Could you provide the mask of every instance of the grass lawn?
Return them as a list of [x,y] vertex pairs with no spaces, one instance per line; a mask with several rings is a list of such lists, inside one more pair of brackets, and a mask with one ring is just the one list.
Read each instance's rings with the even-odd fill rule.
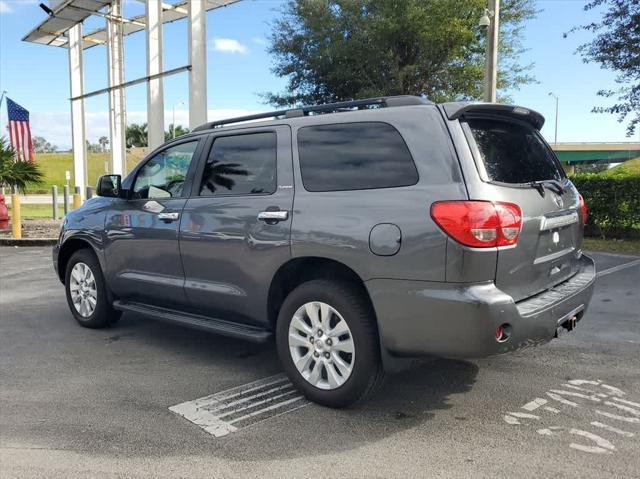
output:
[[604,171],[599,174],[602,176],[608,177],[617,176],[635,176],[640,175],[640,157],[633,159],[629,160],[613,168]]
[[618,240],[594,238],[584,238],[582,246],[584,250],[603,252],[612,252],[626,254],[636,255],[640,256],[640,240]]
[[[27,204],[21,203],[21,217],[24,219],[53,219],[52,204]],[[64,209],[60,203],[58,210],[58,214],[60,218],[64,215]],[[9,209],[9,216],[12,217],[12,211],[10,206]]]
[[[50,193],[52,185],[57,185],[60,194],[64,185],[67,183],[65,179],[65,172],[70,170],[71,174],[70,185],[74,185],[73,166],[73,160],[71,152],[65,153],[44,153],[35,155],[35,160],[41,167],[45,176],[44,183],[40,186],[28,188],[26,193]],[[87,155],[88,181],[88,186],[95,186],[97,182],[98,177],[104,174],[105,170],[105,161],[109,161],[110,155],[108,152],[104,153],[93,153],[89,152]],[[142,150],[135,150],[127,155],[127,172],[131,170],[143,156]]]

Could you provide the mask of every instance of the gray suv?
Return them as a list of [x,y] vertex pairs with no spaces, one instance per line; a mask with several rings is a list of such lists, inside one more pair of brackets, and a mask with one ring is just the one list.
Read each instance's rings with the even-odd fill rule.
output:
[[595,279],[594,263],[580,249],[586,213],[584,202],[539,132],[545,119],[527,108],[485,103],[432,103],[418,97],[396,96],[292,109],[209,123],[156,149],[123,180],[115,174],[99,178],[97,196],[66,216],[52,257],[74,318],[84,327],[99,328],[113,324],[124,310],[257,343],[275,339],[282,365],[291,380],[309,399],[335,408],[349,405],[373,391],[385,372],[397,370],[417,356],[477,358],[546,343],[564,329],[571,331],[587,309]]

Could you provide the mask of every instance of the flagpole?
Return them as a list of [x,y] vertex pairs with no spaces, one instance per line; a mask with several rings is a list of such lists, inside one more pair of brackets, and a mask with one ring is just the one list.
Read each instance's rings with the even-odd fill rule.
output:
[[[7,92],[5,91],[7,90],[3,90],[1,95],[0,98],[0,137],[4,136],[1,134],[3,133],[1,128],[2,124],[2,103]],[[4,195],[4,187],[1,188],[0,194]]]
[[[8,91],[4,90],[3,89],[2,94],[0,97],[0,131],[1,129],[2,121],[2,103],[7,92]],[[2,131],[1,131],[0,132],[0,136],[2,136]]]

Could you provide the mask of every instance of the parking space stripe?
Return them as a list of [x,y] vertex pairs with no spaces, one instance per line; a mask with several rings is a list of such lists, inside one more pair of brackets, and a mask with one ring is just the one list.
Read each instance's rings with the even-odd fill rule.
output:
[[309,404],[308,400],[298,392],[288,380],[284,374],[279,374],[194,400],[185,402],[168,408],[173,412],[183,417],[216,437],[226,436],[230,433],[257,423],[298,409]]
[[591,422],[591,426],[592,425],[623,436],[626,437],[634,437],[634,433],[622,430],[619,429],[606,424],[595,421]]
[[596,276],[600,277],[614,273],[640,264],[640,259],[626,263],[598,272]]

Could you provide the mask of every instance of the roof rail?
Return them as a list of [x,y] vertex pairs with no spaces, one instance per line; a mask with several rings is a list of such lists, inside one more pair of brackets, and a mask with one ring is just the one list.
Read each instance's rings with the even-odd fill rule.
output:
[[379,97],[318,105],[279,110],[215,121],[201,125],[193,129],[194,132],[220,127],[236,123],[277,117],[292,118],[307,116],[311,113],[327,113],[345,111],[355,108],[368,106],[393,107],[415,105],[433,104],[433,103],[418,96],[404,95],[399,96]]

